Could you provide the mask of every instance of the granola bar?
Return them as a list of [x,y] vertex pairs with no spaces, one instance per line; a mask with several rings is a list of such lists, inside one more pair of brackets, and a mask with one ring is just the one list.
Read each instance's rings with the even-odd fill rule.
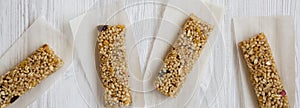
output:
[[45,44],[37,50],[16,66],[11,70],[4,74],[0,76],[0,107],[3,108],[7,107],[7,106],[15,101],[21,96],[28,91],[33,88],[41,82],[41,81],[49,76],[57,70],[63,65],[63,61],[56,55],[55,54],[53,50],[49,48],[50,47],[46,44]]
[[129,106],[132,102],[128,81],[128,67],[126,58],[125,41],[125,26],[123,25],[101,25],[97,27],[99,31],[98,40],[98,49],[100,64],[100,74],[102,85],[105,91],[104,92],[104,99],[106,107],[118,107]]
[[163,66],[159,72],[159,75],[154,82],[154,85],[157,90],[163,94],[170,97],[176,97],[180,89],[183,85],[185,81],[187,76],[190,72],[192,70],[193,66],[199,57],[201,52],[205,45],[209,36],[209,33],[213,30],[213,26],[202,20],[193,14],[191,14],[187,19],[178,38],[173,46],[169,51],[166,56],[164,60]]
[[287,94],[283,86],[283,82],[280,77],[272,54],[270,46],[264,33],[259,33],[257,35],[239,43],[239,47],[242,53],[244,59],[247,65],[250,75],[250,79],[252,83],[254,90],[256,94],[258,103],[260,107],[265,108],[269,107],[284,108],[289,108],[289,104]]

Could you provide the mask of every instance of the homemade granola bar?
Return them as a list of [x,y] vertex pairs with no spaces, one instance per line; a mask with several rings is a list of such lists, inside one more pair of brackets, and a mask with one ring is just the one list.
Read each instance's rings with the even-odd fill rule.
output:
[[37,50],[16,66],[11,70],[4,74],[0,77],[0,107],[3,108],[7,107],[7,106],[15,101],[21,96],[28,91],[33,88],[41,82],[41,81],[49,76],[57,70],[63,65],[63,61],[56,55],[55,54],[53,50],[49,48],[50,47],[46,44],[45,44]]
[[239,43],[239,47],[241,50],[243,56],[248,68],[250,75],[250,79],[254,88],[259,106],[263,108],[268,108],[272,107],[277,108],[289,108],[289,104],[287,94],[285,90],[284,91],[283,83],[276,68],[275,62],[272,54],[270,46],[264,33],[259,33],[259,34],[247,40],[243,41]]
[[102,25],[98,26],[99,33],[98,38],[98,49],[100,64],[100,75],[102,84],[105,91],[104,92],[104,96],[105,106],[108,107],[118,107],[129,106],[132,102],[128,81],[128,68],[126,56],[125,43],[125,26],[123,25]]
[[201,51],[206,43],[209,36],[209,33],[213,30],[213,26],[202,20],[193,14],[191,14],[187,19],[178,38],[173,46],[169,51],[166,56],[162,67],[159,73],[159,75],[154,82],[154,85],[157,90],[163,94],[170,97],[176,97],[186,79],[187,75],[189,74],[198,58],[199,58]]

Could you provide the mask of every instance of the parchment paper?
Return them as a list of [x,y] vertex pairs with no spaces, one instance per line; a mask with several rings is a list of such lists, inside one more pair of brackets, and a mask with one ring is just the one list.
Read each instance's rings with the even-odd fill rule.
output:
[[286,89],[289,100],[290,106],[294,108],[295,96],[295,64],[296,60],[295,51],[295,45],[294,18],[290,16],[266,16],[264,17],[249,17],[235,18],[233,19],[234,25],[234,30],[236,41],[237,50],[239,61],[240,86],[241,100],[241,107],[246,108],[253,108],[258,107],[256,96],[250,80],[249,73],[247,69],[246,64],[243,59],[241,54],[240,54],[238,46],[238,42],[245,40],[263,31],[266,35],[272,51],[280,76],[283,81],[285,90]]
[[[198,0],[171,0],[166,7],[162,21],[156,37],[153,46],[147,65],[146,70],[144,77],[144,85],[145,95],[146,106],[153,107],[176,107],[180,108],[185,106],[194,94],[195,88],[197,87],[204,77],[201,76],[204,70],[206,71],[208,58],[211,54],[211,50],[217,37],[220,32],[219,30],[218,23],[222,21],[223,15],[223,9],[220,7],[211,4],[207,4],[202,1]],[[196,62],[192,71],[189,75],[179,94],[176,98],[169,98],[159,93],[158,91],[154,90],[153,82],[157,76],[162,64],[164,58],[168,50],[173,44],[177,38],[180,31],[187,18],[191,13],[193,13],[200,18],[205,21],[213,25],[214,25],[214,31],[210,35],[208,41],[205,46],[203,50],[197,63]],[[208,80],[203,80],[204,81],[210,81]]]
[[78,60],[81,70],[77,69],[75,73],[80,90],[83,97],[88,105],[93,108],[98,107],[104,107],[104,101],[103,96],[104,90],[103,90],[99,75],[99,71],[96,70],[96,67],[100,65],[95,63],[98,59],[95,57],[98,56],[96,44],[97,40],[97,25],[104,24],[111,25],[122,24],[126,26],[126,51],[128,64],[129,74],[129,84],[131,91],[133,102],[132,107],[144,107],[144,100],[143,93],[139,92],[143,89],[142,82],[139,80],[142,79],[140,66],[138,53],[135,46],[135,40],[132,34],[133,31],[127,15],[125,11],[125,8],[122,2],[117,2],[114,4],[109,4],[104,7],[93,9],[86,13],[70,21],[72,31],[75,36],[75,51],[78,55],[73,57]]
[[9,49],[3,55],[0,60],[0,75],[2,75],[7,72],[18,64],[28,56],[44,44],[47,43],[64,62],[64,65],[58,70],[50,76],[44,80],[38,85],[37,86],[26,93],[18,99],[12,104],[7,107],[12,108],[25,108],[30,104],[38,97],[44,93],[53,83],[63,75],[64,71],[66,71],[70,65],[72,61],[72,37],[68,37],[63,35],[63,34],[52,27],[42,18],[40,18],[35,21]]

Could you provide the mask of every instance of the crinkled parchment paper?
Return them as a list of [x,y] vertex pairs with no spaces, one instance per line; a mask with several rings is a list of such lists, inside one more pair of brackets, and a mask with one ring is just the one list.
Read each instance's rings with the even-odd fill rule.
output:
[[238,72],[240,75],[240,88],[242,107],[247,108],[251,108],[258,107],[258,105],[255,93],[250,81],[249,74],[247,69],[246,64],[240,54],[240,50],[238,47],[238,43],[251,37],[263,31],[266,35],[272,51],[280,76],[283,81],[285,90],[286,90],[289,100],[290,106],[294,108],[295,96],[295,65],[296,61],[295,48],[295,41],[294,22],[294,18],[290,16],[263,16],[261,17],[247,17],[235,18],[233,19],[234,25],[234,34],[236,39],[236,43],[239,63],[239,67]]
[[[208,78],[204,71],[207,71],[207,63],[208,59],[211,55],[212,48],[214,45],[214,43],[220,33],[218,25],[222,20],[223,16],[223,8],[210,4],[204,2],[199,0],[171,0],[166,7],[161,23],[161,24],[154,42],[147,65],[146,70],[144,77],[144,82],[145,98],[146,106],[159,107],[176,107],[180,108],[185,106],[190,100],[193,96],[196,88],[203,80],[208,82],[211,80],[205,80]],[[169,98],[163,95],[154,89],[153,83],[158,74],[162,64],[163,60],[169,49],[173,44],[178,37],[180,31],[187,18],[192,12],[201,19],[213,25],[214,25],[214,31],[209,35],[208,41],[203,50],[197,63],[196,62],[192,71],[188,76],[188,77],[180,92],[176,98]],[[220,68],[224,68],[225,71],[225,67],[217,67]]]
[[40,84],[33,88],[18,99],[12,104],[8,106],[11,108],[25,108],[30,104],[38,97],[44,93],[53,83],[63,75],[64,71],[66,71],[70,65],[72,61],[72,43],[73,39],[74,38],[65,36],[60,32],[49,25],[43,18],[39,18],[31,25],[13,45],[4,53],[0,60],[0,75],[1,75],[7,72],[15,66],[17,65],[28,56],[44,44],[47,43],[64,62],[64,65],[58,70],[50,76],[41,82]]

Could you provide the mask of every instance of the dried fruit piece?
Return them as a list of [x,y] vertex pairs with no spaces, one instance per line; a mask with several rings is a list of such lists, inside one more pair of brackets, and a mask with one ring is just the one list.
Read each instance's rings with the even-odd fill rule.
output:
[[286,94],[285,90],[283,90],[280,92],[281,96],[285,96]]
[[98,31],[103,31],[107,30],[108,26],[109,25],[100,25],[98,26],[97,27]]
[[11,98],[10,103],[12,103],[20,97],[18,96],[13,96],[15,97]]

